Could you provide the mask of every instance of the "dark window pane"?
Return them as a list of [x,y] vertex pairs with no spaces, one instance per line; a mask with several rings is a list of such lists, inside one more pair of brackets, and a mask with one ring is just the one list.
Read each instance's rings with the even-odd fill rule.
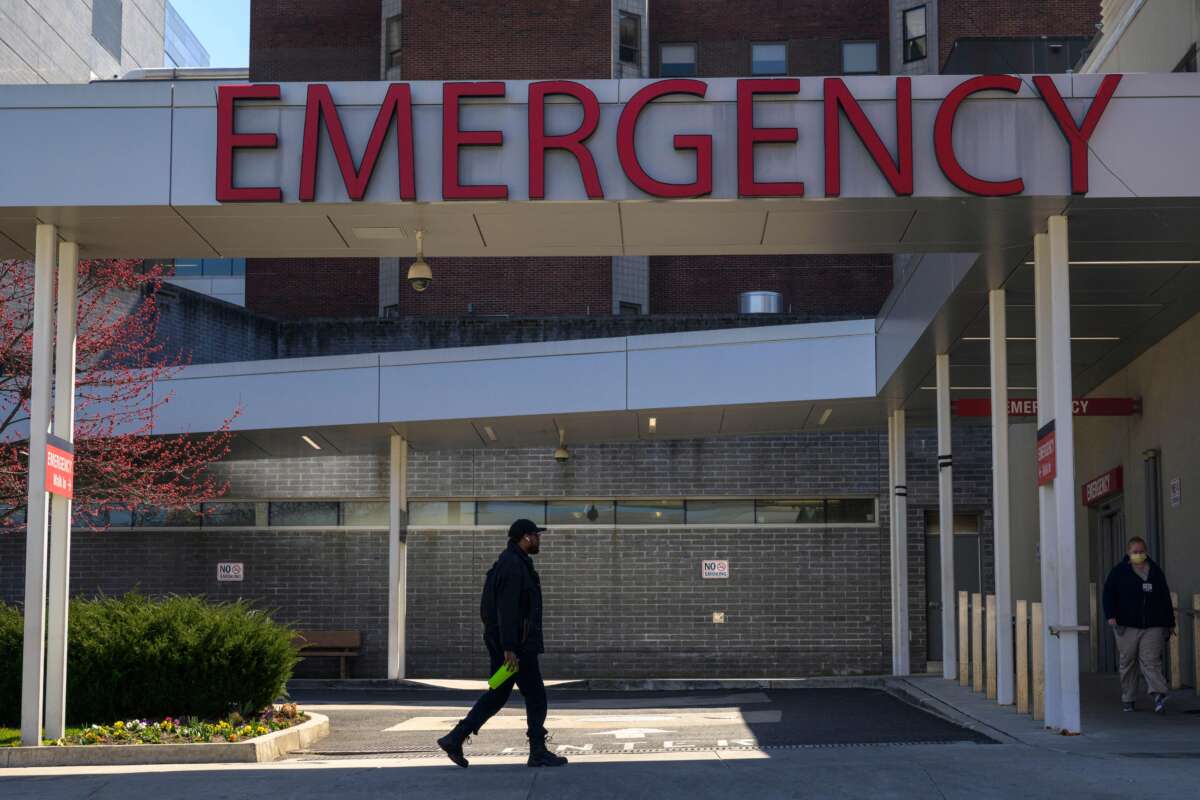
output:
[[742,524],[751,525],[755,523],[755,509],[753,500],[688,500],[686,504],[686,515],[687,523],[703,525],[714,524]]
[[640,62],[639,54],[641,41],[640,22],[640,16],[623,12],[620,15],[620,36],[619,57],[622,62],[636,64]]
[[903,51],[905,63],[923,59],[927,56],[926,6],[921,6],[904,11],[903,18]]
[[114,527],[132,527],[134,523],[134,514],[132,510],[126,509],[110,509],[103,513],[107,524]]
[[843,74],[872,74],[878,72],[878,46],[876,42],[847,42],[842,44],[843,52]]
[[347,526],[389,527],[389,506],[388,502],[348,501],[342,503],[342,517],[341,524]]
[[843,498],[841,499],[828,499],[826,503],[827,523],[832,524],[874,524],[876,520],[875,499],[867,498]]
[[477,501],[477,521],[479,525],[508,526],[518,519],[528,519],[539,525],[543,525],[545,518],[545,503],[541,501]]
[[752,51],[752,59],[751,70],[753,75],[784,75],[787,70],[787,46],[783,43],[756,43],[751,45]]
[[433,525],[450,525],[471,526],[475,525],[475,503],[471,501],[411,501],[409,505],[409,519],[408,524],[412,526]]
[[256,504],[252,502],[216,502],[202,504],[205,512],[202,522],[203,527],[252,527],[256,525]]
[[299,502],[271,502],[269,512],[269,525],[274,527],[285,526],[338,526],[338,502],[301,501]]
[[756,505],[758,524],[825,524],[824,504],[823,500],[772,500],[759,500]]
[[246,263],[244,258],[231,259],[231,270],[230,275],[237,277],[245,277],[245,269]]
[[684,504],[682,500],[645,500],[643,501],[620,501],[617,506],[617,524],[624,525],[685,524]]
[[552,501],[547,504],[547,524],[563,526],[578,525],[611,525],[614,521],[614,502],[610,500],[578,500],[574,501]]
[[905,61],[908,62],[920,60],[926,58],[926,37],[921,37],[905,41]]
[[226,277],[232,275],[232,260],[228,259],[205,259],[203,262],[203,275],[213,277]]
[[[184,507],[167,509],[163,508],[147,508],[139,509],[134,516],[134,526],[139,527],[201,527],[200,514],[194,509]],[[117,524],[113,522],[109,524]]]

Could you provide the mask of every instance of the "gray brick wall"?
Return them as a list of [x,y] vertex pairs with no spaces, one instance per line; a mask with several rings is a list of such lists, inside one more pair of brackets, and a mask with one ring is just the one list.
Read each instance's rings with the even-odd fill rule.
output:
[[[547,450],[410,451],[410,497],[669,496],[873,496],[879,500],[879,525],[859,528],[555,528],[537,559],[548,603],[546,673],[559,676],[807,675],[881,673],[891,669],[886,433],[873,430],[743,438],[578,446],[568,465],[555,463]],[[216,598],[249,597],[300,628],[358,628],[364,635],[363,654],[352,667],[357,678],[385,675],[387,545],[384,531],[286,530],[210,531],[82,533],[73,538],[73,592],[117,594],[139,586],[147,594],[200,593]],[[418,676],[476,677],[486,670],[476,609],[482,576],[506,542],[498,531],[414,529],[408,533],[408,674]],[[379,455],[225,462],[218,470],[231,480],[230,498],[386,498],[387,460]],[[926,658],[924,510],[937,507],[935,435],[931,429],[912,428],[908,435],[910,613],[912,662],[918,671]],[[983,513],[984,587],[991,589],[990,443],[987,425],[958,425],[955,434],[957,508]],[[24,535],[0,533],[0,600],[17,603],[22,596]],[[217,584],[214,573],[218,561],[242,561],[248,572],[242,584]],[[732,575],[728,581],[701,580],[700,560],[728,558]],[[304,664],[304,674],[334,674],[336,663]],[[724,625],[711,622],[715,610],[727,614]]]

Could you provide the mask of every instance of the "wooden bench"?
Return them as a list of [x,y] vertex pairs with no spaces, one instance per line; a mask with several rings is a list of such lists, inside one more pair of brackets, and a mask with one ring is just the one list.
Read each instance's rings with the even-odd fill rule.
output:
[[336,657],[340,659],[340,678],[347,679],[347,659],[360,655],[361,635],[359,631],[340,630],[342,631],[298,631],[292,642],[299,650],[302,658],[321,657]]

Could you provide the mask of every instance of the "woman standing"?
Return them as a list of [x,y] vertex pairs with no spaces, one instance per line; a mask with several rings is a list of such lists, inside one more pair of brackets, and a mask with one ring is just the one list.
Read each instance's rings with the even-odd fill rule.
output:
[[1147,683],[1154,700],[1155,713],[1164,712],[1168,688],[1163,669],[1163,650],[1175,626],[1175,617],[1165,573],[1147,555],[1146,542],[1140,537],[1133,537],[1128,541],[1126,558],[1112,569],[1105,583],[1103,594],[1103,606],[1108,625],[1113,628],[1118,648],[1123,711],[1134,712],[1138,683],[1138,666]]

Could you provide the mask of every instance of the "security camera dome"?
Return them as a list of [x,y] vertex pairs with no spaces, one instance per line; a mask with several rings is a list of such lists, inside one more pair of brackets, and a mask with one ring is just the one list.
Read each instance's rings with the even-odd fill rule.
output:
[[422,292],[429,288],[433,281],[432,271],[427,262],[420,258],[412,264],[408,270],[407,279],[414,290],[418,292]]

